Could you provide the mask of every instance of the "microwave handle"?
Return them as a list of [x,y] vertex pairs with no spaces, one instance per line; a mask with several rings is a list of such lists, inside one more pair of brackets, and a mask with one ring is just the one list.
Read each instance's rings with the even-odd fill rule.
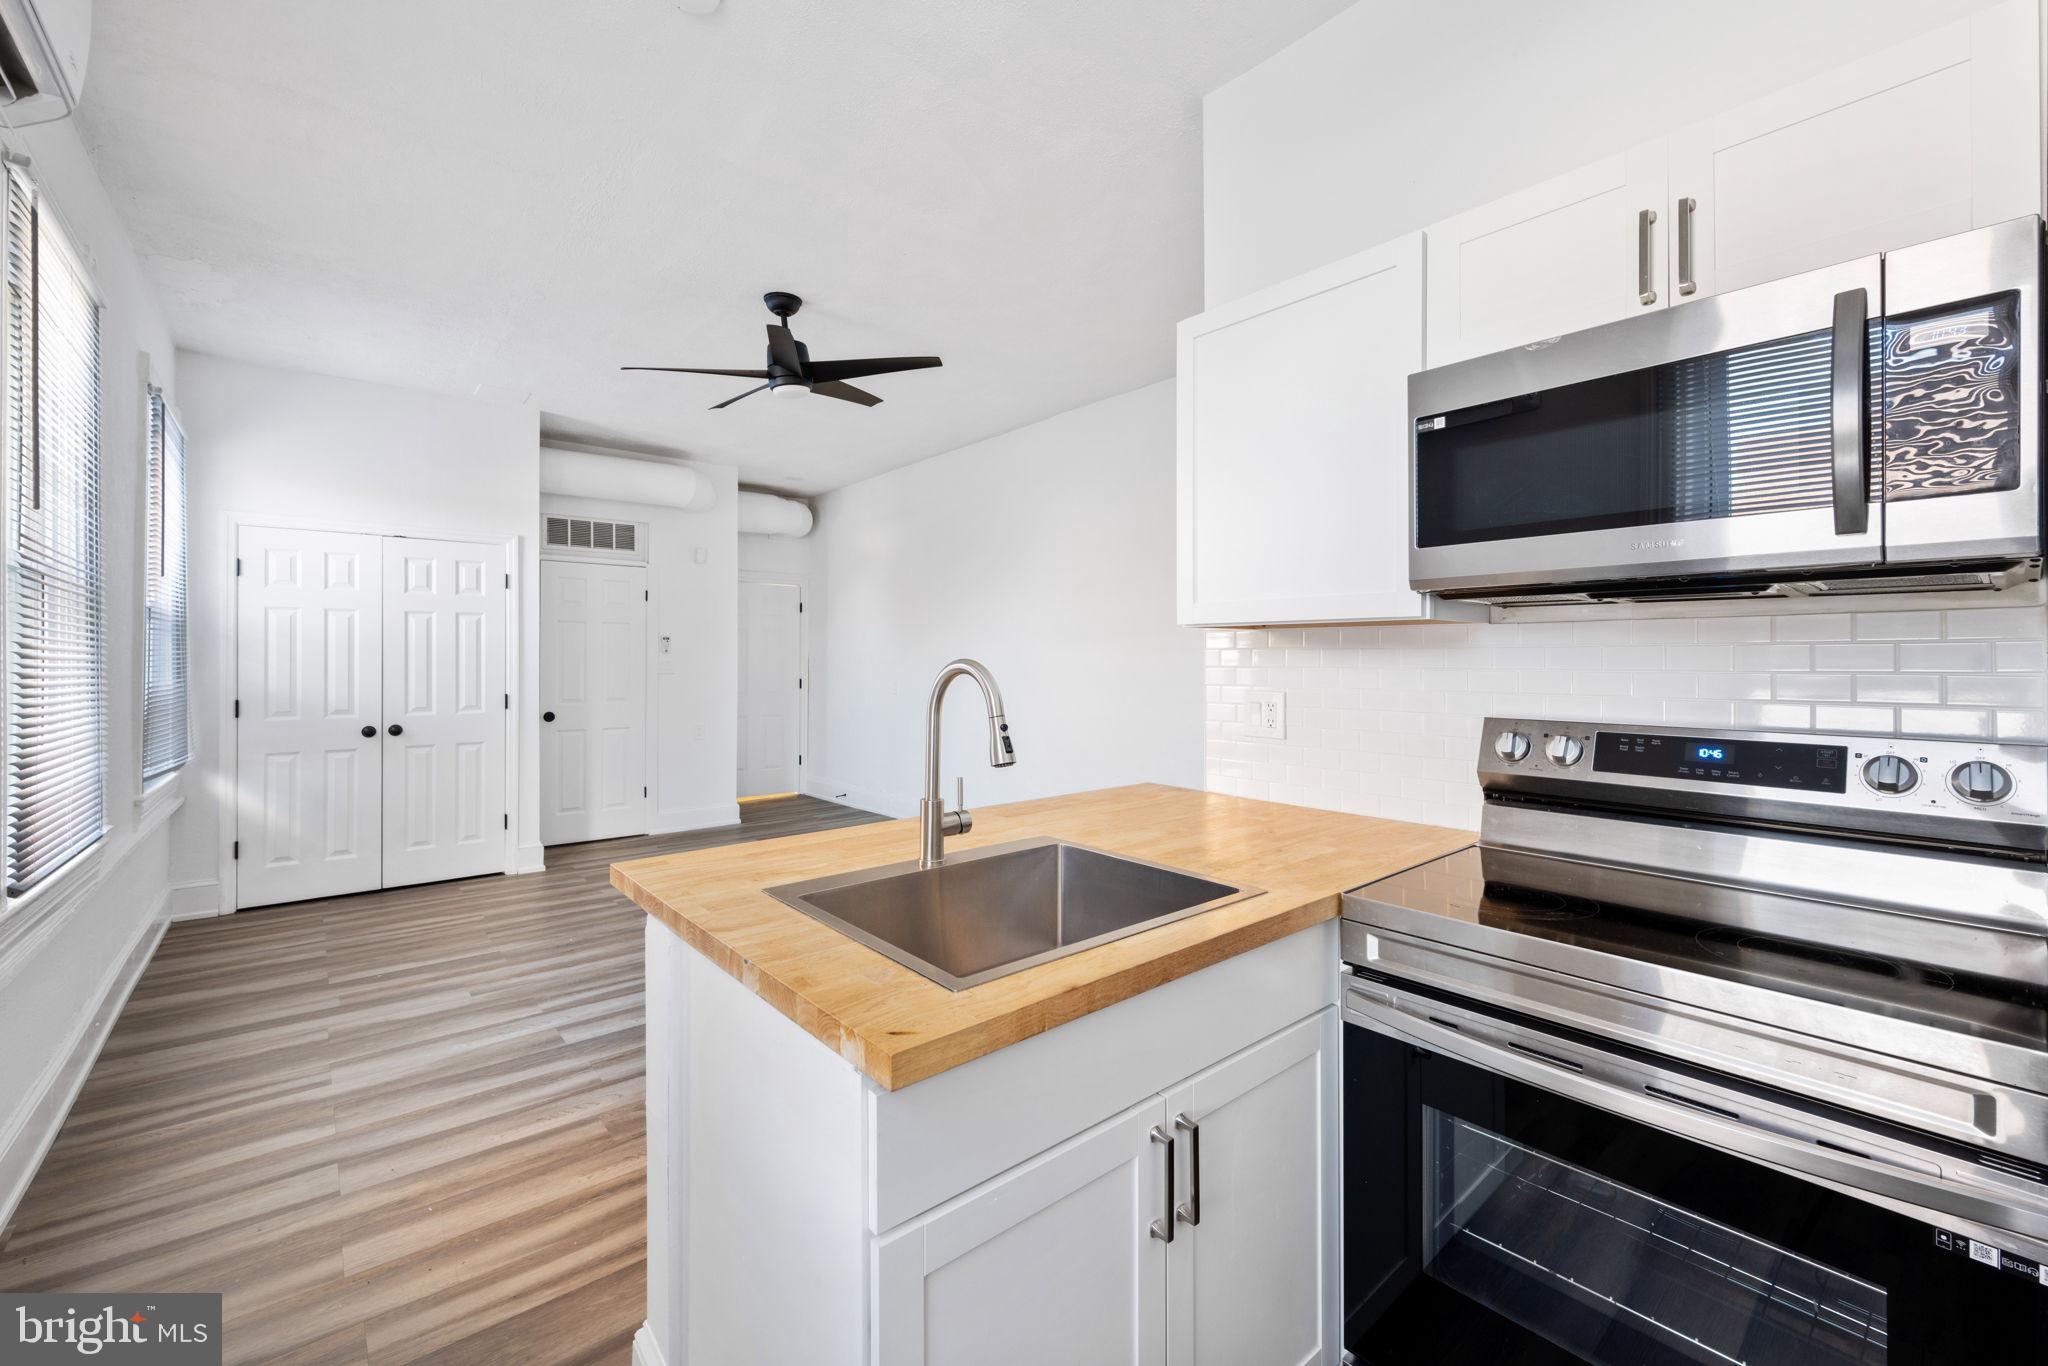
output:
[[1869,412],[1867,340],[1868,300],[1866,289],[1860,287],[1837,293],[1834,302],[1831,362],[1833,507],[1836,535],[1853,535],[1867,533],[1869,522],[1868,416]]

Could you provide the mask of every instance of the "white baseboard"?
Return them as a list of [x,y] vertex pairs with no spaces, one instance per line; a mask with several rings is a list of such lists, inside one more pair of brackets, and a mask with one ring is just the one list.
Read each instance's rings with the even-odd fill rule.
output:
[[5,1228],[73,1106],[108,1036],[166,930],[169,893],[167,889],[144,922],[134,943],[101,984],[98,1006],[81,1020],[68,1044],[39,1081],[34,1099],[19,1112],[20,1117],[0,1142],[0,1230]]
[[655,1337],[650,1323],[644,1322],[633,1337],[632,1350],[632,1366],[666,1366],[665,1358]]
[[520,875],[545,871],[545,847],[538,844],[516,846],[512,866],[509,870],[509,875]]
[[193,919],[216,917],[229,911],[221,903],[221,886],[217,879],[209,878],[203,880],[174,884],[170,889],[165,919],[174,922]]
[[861,810],[894,818],[909,818],[917,815],[916,799],[895,798],[885,793],[848,786],[827,777],[806,780],[805,794]]
[[659,835],[736,825],[740,823],[740,810],[737,801],[692,808],[686,808],[658,811],[655,815],[651,834]]

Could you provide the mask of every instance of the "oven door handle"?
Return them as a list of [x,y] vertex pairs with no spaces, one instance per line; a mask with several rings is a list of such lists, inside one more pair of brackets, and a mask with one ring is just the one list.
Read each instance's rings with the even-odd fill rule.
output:
[[1841,1142],[1820,1130],[1753,1113],[1738,1094],[1724,1093],[1677,1073],[1549,1036],[1431,999],[1410,996],[1391,984],[1353,979],[1346,983],[1343,1008],[1347,1023],[1736,1155],[2003,1247],[2036,1260],[2048,1260],[2048,1199],[1970,1188],[1948,1178],[1936,1160],[1883,1152],[1880,1143],[1861,1144],[1845,1132]]
[[1868,325],[1868,293],[1863,287],[1841,291],[1834,298],[1831,357],[1832,488],[1835,531],[1836,535],[1862,535],[1869,530],[1868,416],[1869,412],[1867,335]]

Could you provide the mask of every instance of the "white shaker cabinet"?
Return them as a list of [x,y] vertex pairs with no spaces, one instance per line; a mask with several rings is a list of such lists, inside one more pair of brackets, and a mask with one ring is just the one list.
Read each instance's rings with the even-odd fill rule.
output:
[[1427,228],[1428,364],[1433,367],[1617,320],[1666,305],[1666,151],[1660,140],[1608,157],[1451,218]]
[[1153,1099],[970,1193],[945,1209],[879,1241],[875,1257],[877,1366],[1038,1366],[1056,1361],[1077,1366],[1164,1366],[1166,1359],[1165,1277],[1167,1244],[1152,1235],[1146,1219],[1160,1217],[1166,1157],[1159,1103]]
[[1407,587],[1407,378],[1422,366],[1422,235],[1412,234],[1193,318],[1180,324],[1178,378],[1177,548],[1178,620],[1184,626],[1413,619],[1426,614],[1426,601]]
[[1167,1094],[1166,1111],[1183,1177],[1177,1202],[1183,1225],[1167,1251],[1168,1359],[1170,1366],[1224,1366],[1253,1361],[1295,1366],[1338,1361],[1342,1295],[1326,1281],[1327,1269],[1339,1266],[1339,1163],[1334,1150],[1340,1020],[1327,1011],[1256,1045]]
[[2019,0],[1995,7],[1680,130],[1670,137],[1671,300],[1679,303],[2041,211],[2042,186],[2039,21],[2034,0]]

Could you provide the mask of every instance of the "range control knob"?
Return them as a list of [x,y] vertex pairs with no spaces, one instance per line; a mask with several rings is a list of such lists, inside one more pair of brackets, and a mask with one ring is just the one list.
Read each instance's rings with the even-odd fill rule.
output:
[[2014,781],[2009,771],[1999,764],[1985,760],[1975,760],[1957,766],[1950,774],[1949,783],[1956,795],[1970,802],[1980,804],[1993,804],[2004,801],[2013,793]]
[[1867,786],[1879,794],[1896,795],[1911,791],[1919,782],[1919,772],[1910,760],[1894,754],[1881,754],[1870,759],[1863,765],[1862,776]]
[[1560,734],[1552,737],[1545,747],[1546,756],[1555,764],[1566,767],[1574,765],[1582,758],[1584,750],[1583,743],[1575,737]]
[[1519,762],[1530,753],[1530,743],[1528,737],[1520,732],[1510,730],[1501,732],[1496,737],[1493,748],[1499,757],[1511,763]]

